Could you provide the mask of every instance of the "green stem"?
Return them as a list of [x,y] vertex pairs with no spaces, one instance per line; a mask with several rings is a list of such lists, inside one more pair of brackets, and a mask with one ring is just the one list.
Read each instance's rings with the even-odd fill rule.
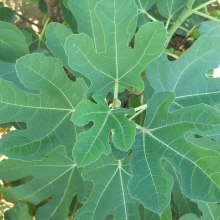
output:
[[146,109],[142,109],[134,114],[134,115],[129,118],[129,120],[131,120],[137,116],[141,113],[147,109],[145,108]]
[[179,27],[186,19],[189,16],[190,12],[190,11],[195,0],[188,0],[184,7],[184,8],[178,19],[176,21],[172,26],[168,33],[167,38],[166,44],[167,46],[169,42],[173,35]]
[[176,55],[168,52],[167,52],[165,52],[166,54],[176,59],[180,58]]
[[116,109],[120,107],[121,103],[119,99],[118,98],[118,88],[119,84],[118,80],[119,79],[115,80],[114,93],[113,105],[112,105],[114,109]]
[[153,21],[159,21],[157,19],[152,16],[143,9],[140,10],[140,9],[138,10],[142,13],[146,14],[150,20],[151,19]]
[[147,104],[143,104],[145,105],[142,105],[133,109],[136,111],[138,111],[144,109],[144,111],[147,107]]
[[220,22],[220,20],[216,18],[206,14],[193,9],[191,10],[190,11],[192,15],[193,13],[199,15],[208,19],[213,20],[219,22]]
[[39,37],[38,49],[39,47],[40,49],[40,41],[41,41],[46,28],[50,20],[50,18],[49,16],[46,20],[46,22],[44,24],[43,28]]
[[170,23],[170,19],[172,18],[169,17],[166,23],[166,28],[167,30]]
[[193,9],[194,10],[198,11],[199,10],[204,7],[205,7],[210,4],[216,1],[217,0],[211,0],[198,6]]

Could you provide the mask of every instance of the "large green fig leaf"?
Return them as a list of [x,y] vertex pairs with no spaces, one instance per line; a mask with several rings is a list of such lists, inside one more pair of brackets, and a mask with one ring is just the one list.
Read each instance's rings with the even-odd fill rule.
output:
[[100,95],[95,95],[92,97],[96,100],[97,104],[95,104],[87,100],[80,103],[76,108],[72,116],[72,120],[76,125],[81,126],[86,125],[91,121],[95,122],[92,128],[85,132],[83,132],[77,136],[77,141],[74,147],[73,152],[73,156],[78,166],[83,166],[92,162],[100,158],[102,153],[107,154],[111,153],[111,148],[109,143],[110,133],[112,130],[112,140],[115,147],[123,151],[128,151],[134,141],[136,131],[135,130],[135,124],[133,121],[129,121],[125,116],[125,114],[130,114],[134,113],[134,109],[115,109],[117,110],[110,109],[104,100]]
[[16,158],[26,160],[42,159],[45,155],[55,147],[62,144],[66,147],[67,155],[71,157],[72,153],[72,149],[75,141],[76,133],[75,126],[70,120],[71,115],[74,110],[76,105],[84,99],[84,95],[87,87],[82,79],[78,79],[75,83],[69,80],[64,71],[60,60],[53,58],[48,58],[41,54],[34,54],[25,56],[19,59],[16,64],[16,68],[19,79],[26,87],[38,90],[38,94],[32,94],[21,90],[12,83],[2,79],[0,79],[0,86],[1,90],[0,99],[0,107],[1,111],[0,120],[0,124],[12,122],[27,122],[27,130],[18,130],[10,132],[0,140],[0,152],[12,158]]
[[16,203],[12,209],[10,209],[4,214],[5,220],[32,220],[32,218],[29,213],[28,211],[28,207],[27,203],[23,202],[19,202],[17,203]]
[[147,76],[151,84],[156,91],[171,91],[175,93],[175,99],[174,103],[176,108],[198,104],[203,103],[213,106],[219,103],[219,87],[220,79],[209,78],[205,76],[205,72],[210,69],[216,68],[220,63],[220,36],[206,36],[201,37],[194,43],[192,47],[185,52],[176,60],[171,62],[167,58],[165,54],[156,60],[147,67]]
[[2,180],[13,181],[26,177],[32,177],[32,179],[24,184],[9,188],[4,188],[2,191],[4,197],[6,201],[13,202],[24,201],[36,205],[48,198],[49,202],[39,208],[35,217],[37,219],[58,220],[62,220],[66,219],[73,196],[77,192],[84,193],[84,183],[78,170],[75,163],[67,157],[63,147],[59,146],[51,152],[41,161],[36,161],[26,162],[19,160],[11,159],[5,160],[0,163],[0,176]]
[[85,180],[89,180],[94,182],[94,187],[92,192],[90,196],[84,206],[77,211],[74,220],[90,219],[97,220],[105,219],[109,214],[113,214],[115,220],[139,220],[138,207],[139,201],[131,198],[128,192],[127,185],[128,181],[130,177],[130,157],[129,157],[122,161],[115,161],[112,157],[103,155],[99,160],[85,167],[82,174]]
[[83,33],[88,35],[91,39],[93,39],[95,51],[99,53],[101,52],[105,52],[105,39],[101,22],[97,16],[96,13],[95,9],[96,5],[100,0],[84,0],[76,1],[78,0],[73,0],[68,2],[69,7],[72,12],[78,21],[79,27],[78,29],[79,33]]
[[29,53],[28,47],[27,47],[26,43],[25,38],[21,31],[13,25],[9,23],[0,21],[0,31],[1,29],[0,40],[1,44],[0,45],[0,60],[7,62],[14,62],[19,58]]
[[105,38],[104,47],[105,45],[105,51],[97,55],[92,39],[84,34],[71,35],[66,41],[65,48],[69,60],[69,64],[71,68],[81,73],[91,80],[91,85],[87,93],[87,97],[91,97],[94,93],[99,93],[104,97],[113,87],[116,95],[120,86],[124,88],[132,88],[138,95],[143,89],[144,85],[140,75],[142,71],[146,66],[160,55],[164,49],[164,46],[166,38],[166,31],[162,23],[157,22],[149,23],[141,27],[135,37],[135,45],[134,49],[128,46],[135,32],[137,20],[137,7],[133,0],[117,0],[119,1],[112,0],[111,1],[104,0],[97,2],[95,9],[96,14],[101,22]]
[[193,132],[203,136],[209,136],[220,133],[220,119],[219,112],[215,109],[204,104],[183,108],[174,112],[169,112],[169,108],[174,98],[174,94],[170,92],[160,92],[154,94],[148,105],[144,127],[137,133],[135,142],[133,146],[133,157],[131,165],[132,177],[129,182],[129,192],[132,197],[141,201],[146,208],[158,213],[162,213],[168,205],[170,201],[170,196],[173,184],[173,179],[170,174],[165,171],[161,163],[163,159],[168,161],[180,175],[182,180],[181,187],[183,192],[188,198],[202,200],[208,202],[215,202],[220,201],[220,181],[219,176],[220,168],[219,164],[220,156],[218,152],[208,149],[203,148],[186,140],[185,135],[190,132]]

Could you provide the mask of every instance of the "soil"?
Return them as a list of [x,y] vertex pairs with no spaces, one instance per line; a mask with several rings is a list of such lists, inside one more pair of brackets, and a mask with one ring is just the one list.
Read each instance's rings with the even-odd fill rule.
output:
[[[17,17],[19,18],[15,23],[18,28],[30,27],[34,29],[37,32],[39,32],[39,28],[40,27],[42,26],[42,22],[44,18],[44,14],[42,13],[38,7],[38,5],[33,5],[35,6],[28,7],[27,2],[28,4],[28,0],[6,0],[5,2],[5,6],[14,9],[17,13],[21,15],[23,17]],[[38,27],[30,23],[25,21],[26,20],[22,18],[25,18],[33,22],[39,26],[39,27]]]

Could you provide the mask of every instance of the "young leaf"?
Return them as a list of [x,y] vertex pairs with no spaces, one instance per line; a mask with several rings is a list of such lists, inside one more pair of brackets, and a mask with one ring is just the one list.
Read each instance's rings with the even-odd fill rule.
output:
[[68,4],[70,9],[76,18],[78,22],[79,26],[78,31],[79,29],[79,33],[83,33],[87,35],[92,39],[93,39],[95,51],[98,53],[103,52],[105,52],[105,39],[101,22],[97,16],[96,13],[95,9],[96,5],[100,0],[82,0],[78,1],[74,0],[76,1],[69,1]]
[[70,81],[64,72],[62,64],[60,60],[53,58],[48,58],[41,54],[34,54],[25,56],[19,59],[16,64],[16,68],[19,79],[26,87],[38,90],[38,94],[31,94],[17,88],[13,83],[0,79],[0,86],[1,90],[0,99],[0,107],[1,111],[0,118],[0,124],[11,122],[27,122],[27,130],[18,130],[10,132],[0,140],[0,148],[2,153],[12,158],[17,158],[25,160],[36,160],[41,159],[50,151],[55,147],[62,144],[67,148],[67,155],[71,157],[73,144],[74,145],[76,133],[74,124],[70,120],[71,115],[75,107],[80,101],[84,99],[85,92],[87,87],[82,79],[79,79],[75,82]]
[[8,62],[14,62],[19,58],[29,53],[24,36],[20,30],[14,26],[12,24],[0,21],[0,28],[1,32],[0,39],[1,43],[0,46],[0,60]]
[[85,189],[83,180],[73,161],[67,157],[63,147],[59,146],[51,152],[41,161],[37,161],[25,162],[20,160],[8,159],[0,163],[0,175],[2,180],[12,181],[26,177],[30,177],[34,178],[22,185],[9,188],[4,188],[2,191],[5,200],[12,202],[23,201],[31,203],[35,205],[39,204],[42,201],[49,198],[50,201],[44,205],[40,207],[35,216],[36,219],[58,220],[62,220],[66,219],[73,196],[76,192],[83,193]]
[[103,0],[97,3],[95,8],[96,14],[100,20],[102,25],[105,38],[105,52],[103,53],[97,54],[91,38],[84,34],[72,35],[68,37],[65,45],[65,49],[69,60],[69,64],[71,68],[85,75],[91,81],[91,85],[87,93],[87,97],[91,97],[94,93],[98,93],[105,97],[108,92],[114,87],[115,94],[117,93],[119,85],[123,87],[133,87],[135,91],[138,95],[143,89],[143,82],[140,77],[141,72],[146,66],[160,55],[164,49],[164,46],[166,38],[166,31],[162,23],[156,22],[147,24],[141,27],[135,37],[135,46],[133,50],[128,46],[135,32],[137,19],[137,7],[133,0],[129,0],[125,1],[121,0],[116,1],[112,0],[111,1]]
[[212,107],[202,104],[195,106],[183,108],[174,112],[169,112],[168,109],[174,98],[173,92],[161,92],[153,95],[152,99],[148,103],[145,124],[141,131],[137,133],[135,142],[133,146],[133,157],[131,165],[132,177],[129,182],[129,192],[132,197],[141,201],[146,208],[158,213],[162,213],[168,205],[170,201],[170,196],[173,183],[173,178],[166,172],[161,164],[162,159],[167,160],[181,176],[182,183],[181,186],[183,192],[188,198],[201,200],[209,202],[216,202],[220,200],[220,187],[219,176],[220,168],[219,166],[220,154],[215,151],[202,148],[187,141],[184,137],[186,133],[194,132],[204,136],[211,136],[220,132],[220,121],[219,112]]
[[176,60],[171,62],[166,58],[165,54],[152,63],[147,67],[147,76],[151,84],[156,91],[171,91],[175,93],[175,108],[179,108],[196,104],[203,103],[213,106],[219,103],[219,87],[220,79],[207,78],[205,75],[205,72],[210,69],[216,68],[220,63],[220,36],[208,36],[206,35],[201,37],[194,43],[192,47],[182,54],[181,57]]
[[113,157],[107,156],[102,156],[99,160],[85,167],[82,174],[85,179],[93,181],[95,185],[91,194],[88,200],[83,207],[79,209],[76,213],[74,220],[90,219],[97,220],[105,219],[109,214],[113,214],[115,220],[120,220],[127,219],[125,220],[139,219],[138,211],[138,207],[139,201],[132,199],[129,194],[127,187],[127,183],[130,177],[130,157],[129,157],[122,161],[114,161]]
[[6,220],[32,220],[32,218],[29,213],[28,211],[28,207],[27,203],[23,202],[19,202],[15,204],[13,208],[6,211],[4,215],[5,219]]
[[94,123],[93,127],[88,130],[88,131],[81,133],[77,136],[77,141],[74,147],[73,152],[73,156],[78,166],[83,166],[99,159],[102,153],[107,154],[111,153],[111,148],[109,142],[109,136],[111,131],[113,131],[112,140],[115,147],[123,151],[128,151],[134,141],[135,135],[135,124],[133,121],[129,121],[125,116],[125,114],[130,114],[134,113],[134,109],[121,109],[111,110],[103,99],[100,95],[95,95],[92,97],[96,100],[97,104],[95,104],[89,101],[82,101],[76,108],[72,116],[72,120],[76,125],[81,126],[85,125],[91,121],[95,122]]

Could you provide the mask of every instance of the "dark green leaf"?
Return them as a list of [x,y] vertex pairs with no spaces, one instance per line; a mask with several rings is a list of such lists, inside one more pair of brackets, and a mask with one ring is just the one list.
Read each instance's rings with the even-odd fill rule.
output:
[[12,23],[16,21],[17,19],[15,11],[7,7],[1,7],[0,10],[0,21],[2,21]]

